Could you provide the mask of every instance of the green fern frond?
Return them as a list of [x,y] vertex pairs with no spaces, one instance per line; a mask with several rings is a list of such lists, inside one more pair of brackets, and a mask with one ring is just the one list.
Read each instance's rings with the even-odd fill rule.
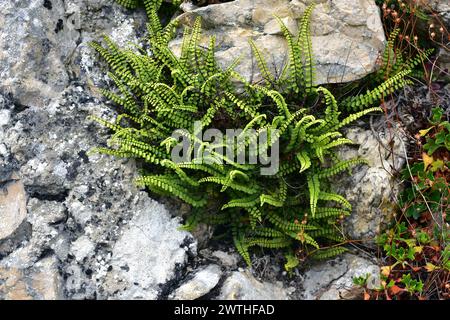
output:
[[318,177],[323,178],[328,178],[333,176],[354,166],[361,164],[368,164],[367,160],[357,158],[359,159],[353,159],[342,161],[333,166],[329,168],[323,169],[317,174]]
[[343,247],[333,247],[335,248],[320,249],[314,252],[311,256],[313,259],[320,260],[324,260],[332,258],[342,254],[348,251],[349,250]]
[[278,248],[282,248],[289,247],[291,244],[290,238],[282,237],[280,238],[274,238],[270,239],[264,238],[252,238],[248,239],[248,245],[249,247],[254,246],[259,246],[265,248],[273,248],[271,249]]
[[255,235],[268,238],[280,238],[285,236],[285,234],[283,232],[276,230],[272,228],[262,227],[261,227],[254,229],[253,232]]
[[368,91],[367,93],[345,99],[342,103],[343,106],[349,110],[357,111],[361,110],[381,101],[382,98],[388,95],[410,83],[408,80],[404,80],[406,76],[411,73],[411,69],[407,69],[397,73],[372,90]]
[[316,212],[317,202],[319,198],[320,191],[320,187],[319,174],[311,174],[307,176],[308,189],[310,197],[310,206],[312,217],[314,217]]
[[250,45],[253,53],[256,59],[259,69],[261,72],[263,79],[269,83],[270,84],[275,82],[275,78],[269,70],[267,63],[264,57],[259,50],[253,40],[250,39],[249,42]]
[[202,207],[206,205],[207,201],[206,199],[194,194],[188,190],[188,188],[176,183],[175,177],[171,176],[163,175],[154,175],[152,176],[142,176],[136,179],[136,184],[144,186],[153,187],[158,190],[165,191],[179,198],[195,207]]
[[316,209],[316,213],[314,217],[311,217],[312,220],[315,220],[329,218],[337,217],[346,216],[350,214],[349,211],[343,210],[343,209],[328,207],[319,207]]
[[308,154],[309,153],[305,151],[301,151],[297,153],[296,156],[300,163],[301,164],[300,173],[310,168],[311,164],[311,160]]
[[234,199],[230,201],[226,204],[222,206],[222,210],[226,209],[227,208],[239,207],[244,208],[251,208],[256,206],[259,204],[260,200],[258,196],[253,195],[251,196],[243,198],[235,199]]
[[312,50],[312,46],[310,28],[310,23],[311,17],[315,4],[311,3],[307,8],[301,20],[300,25],[299,35],[297,40],[299,48],[301,48],[303,57],[303,62],[304,84],[306,92],[310,92],[314,85],[315,79],[315,71],[313,54]]
[[319,194],[318,198],[319,200],[330,201],[334,201],[340,204],[345,208],[350,211],[352,210],[352,205],[342,196],[337,194],[331,193],[329,193],[321,191]]
[[235,231],[235,235],[233,235],[233,241],[236,248],[239,253],[244,259],[248,266],[250,266],[252,265],[249,252],[248,249],[248,244],[244,241],[243,237],[240,233],[236,232]]
[[332,128],[333,130],[337,130],[345,126],[368,114],[376,112],[380,112],[384,111],[380,108],[378,107],[373,107],[350,115],[344,119],[337,125]]

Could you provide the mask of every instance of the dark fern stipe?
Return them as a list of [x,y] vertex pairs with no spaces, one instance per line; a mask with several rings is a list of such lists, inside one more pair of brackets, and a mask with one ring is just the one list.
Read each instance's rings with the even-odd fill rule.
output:
[[[311,45],[310,22],[313,5],[308,7],[301,21],[298,37],[294,37],[279,19],[280,25],[289,47],[289,60],[279,78],[271,73],[263,56],[254,43],[250,44],[264,80],[256,84],[247,82],[234,70],[237,60],[224,70],[215,59],[215,37],[210,38],[208,47],[200,46],[201,22],[199,17],[192,28],[186,28],[180,55],[176,56],[169,48],[169,43],[174,37],[178,23],[176,19],[163,28],[157,15],[158,1],[144,1],[149,16],[148,39],[151,54],[144,50],[136,51],[118,48],[108,37],[104,37],[104,44],[96,43],[91,44],[109,65],[111,71],[109,75],[116,85],[116,91],[102,90],[105,97],[116,103],[122,112],[113,123],[94,117],[91,118],[113,131],[108,148],[97,148],[93,151],[120,157],[132,157],[143,161],[148,165],[136,182],[158,194],[177,197],[193,207],[185,226],[187,230],[200,223],[226,225],[237,249],[247,263],[251,265],[250,251],[254,246],[283,250],[287,259],[286,268],[291,269],[298,265],[300,258],[329,258],[346,250],[342,245],[346,243],[339,221],[351,213],[352,206],[344,197],[333,192],[329,182],[330,177],[365,163],[364,159],[340,160],[335,151],[339,146],[353,143],[340,132],[341,128],[368,114],[382,111],[375,105],[379,97],[378,93],[389,93],[405,84],[409,69],[401,70],[366,94],[339,102],[327,88],[314,85],[315,71]],[[204,129],[243,128],[243,133],[276,132],[275,138],[267,142],[266,148],[258,149],[256,153],[268,151],[275,142],[279,144],[280,170],[274,175],[261,175],[260,164],[240,164],[224,155],[221,164],[188,162],[176,163],[171,160],[171,151],[176,143],[171,135],[175,130],[184,129],[183,133],[195,141],[194,121],[200,121]],[[118,2],[131,8],[141,4],[136,0],[122,0]],[[233,147],[237,152],[248,145],[244,143]],[[256,137],[249,134],[248,144]],[[203,141],[204,147],[211,147],[210,143]],[[310,111],[314,103],[314,114]]]

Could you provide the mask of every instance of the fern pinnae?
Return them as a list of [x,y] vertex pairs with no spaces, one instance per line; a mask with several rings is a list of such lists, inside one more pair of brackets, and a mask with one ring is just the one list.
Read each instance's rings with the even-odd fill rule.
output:
[[312,163],[311,164],[311,160],[308,154],[309,153],[305,151],[301,151],[297,153],[296,156],[300,163],[301,164],[300,173],[310,168]]
[[251,196],[244,198],[233,199],[226,204],[222,206],[221,210],[223,210],[229,208],[238,207],[245,208],[249,208],[254,207],[258,205],[260,200],[259,199],[258,195],[251,195]]
[[191,178],[175,163],[170,160],[166,159],[165,159],[161,161],[161,165],[165,167],[169,168],[175,171],[175,172],[179,177],[182,180],[186,182],[190,185],[194,187],[198,187],[199,186],[199,182]]
[[282,201],[278,198],[275,197],[271,195],[265,194],[261,194],[260,197],[260,205],[262,206],[267,203],[268,204],[275,207],[283,207],[284,201]]
[[178,185],[174,177],[170,177],[158,175],[154,175],[152,176],[143,176],[136,179],[136,184],[144,186],[153,186],[170,193],[188,203],[195,207],[202,207],[207,204],[207,200],[203,198],[189,194],[188,188]]
[[367,164],[367,160],[358,158],[357,159],[353,159],[342,161],[329,168],[322,169],[317,175],[321,178],[328,178],[339,173],[348,169],[354,166],[362,164]]
[[303,65],[301,59],[301,50],[297,42],[293,38],[292,34],[283,22],[277,15],[275,18],[280,26],[280,27],[287,42],[288,46],[289,55],[290,81],[290,85],[291,89],[293,89],[295,93],[299,93],[299,88],[303,86],[304,82],[303,75]]
[[339,146],[351,144],[355,144],[352,140],[345,138],[338,138],[323,146],[322,149],[327,150],[327,149],[331,149]]
[[320,192],[318,198],[319,200],[330,201],[334,201],[340,204],[346,209],[350,211],[352,210],[352,205],[342,196],[338,194],[333,193],[329,193],[321,191]]
[[310,196],[310,204],[311,214],[314,218],[320,191],[320,186],[319,175],[317,174],[312,173],[307,176],[307,180],[308,188]]
[[206,64],[207,74],[210,75],[215,73],[217,69],[216,61],[215,56],[215,48],[216,38],[215,36],[211,36],[209,45],[206,58]]
[[324,260],[329,259],[342,254],[348,251],[349,250],[343,247],[331,247],[333,248],[319,249],[315,251],[310,255],[313,259],[320,260]]
[[285,237],[281,237],[277,238],[273,238],[271,239],[263,238],[250,238],[248,241],[248,245],[249,247],[254,246],[259,246],[265,248],[272,248],[270,249],[288,247],[291,243],[290,239],[289,239]]
[[312,50],[312,46],[310,30],[310,23],[311,17],[315,4],[311,3],[307,8],[301,20],[300,25],[300,30],[297,42],[300,49],[301,47],[304,63],[303,62],[304,76],[304,84],[307,94],[311,91],[314,85],[315,80],[314,67],[314,60]]
[[274,76],[272,74],[269,70],[265,59],[258,48],[257,47],[253,40],[250,39],[249,42],[250,45],[253,53],[255,57],[260,71],[264,80],[271,84],[275,82]]
[[312,220],[326,219],[329,218],[339,218],[343,216],[347,216],[350,215],[350,212],[346,210],[340,208],[328,207],[318,207],[317,209],[316,207],[316,212],[314,217],[311,217]]
[[341,122],[331,128],[331,130],[337,130],[345,126],[368,114],[378,112],[383,112],[382,108],[378,107],[373,107],[350,115],[342,120],[341,121]]
[[276,230],[272,228],[262,227],[258,227],[260,228],[256,228],[253,230],[252,231],[254,235],[260,236],[268,238],[281,238],[285,236],[286,235],[282,232],[278,230]]

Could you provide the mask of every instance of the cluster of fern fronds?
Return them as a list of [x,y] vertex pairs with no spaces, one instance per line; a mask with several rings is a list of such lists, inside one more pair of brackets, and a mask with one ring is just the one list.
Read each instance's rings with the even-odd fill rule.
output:
[[[249,250],[255,246],[266,248],[284,248],[288,261],[285,268],[295,267],[299,257],[325,258],[344,252],[344,248],[338,245],[346,242],[339,224],[343,217],[350,214],[352,206],[344,197],[333,192],[328,180],[332,176],[364,163],[363,159],[340,160],[335,153],[336,147],[353,142],[342,136],[340,129],[362,116],[382,110],[376,106],[380,93],[388,93],[404,84],[408,70],[400,71],[367,94],[339,102],[327,88],[314,86],[315,75],[310,33],[310,17],[314,6],[309,6],[300,22],[299,35],[295,38],[279,19],[289,50],[289,60],[280,76],[273,75],[258,48],[250,42],[264,80],[258,84],[250,83],[234,71],[238,60],[225,69],[221,68],[215,58],[216,39],[211,36],[208,47],[200,45],[201,22],[198,18],[193,27],[185,29],[180,55],[175,55],[169,48],[169,42],[174,38],[177,26],[176,19],[163,28],[157,15],[156,5],[148,7],[149,18],[148,29],[149,50],[134,51],[117,47],[107,36],[103,45],[96,43],[91,44],[108,63],[111,69],[109,75],[118,87],[113,91],[103,90],[104,95],[118,105],[121,113],[113,124],[97,117],[93,119],[114,131],[108,148],[97,148],[96,151],[116,156],[142,159],[146,164],[144,172],[137,182],[156,193],[178,197],[193,207],[186,226],[193,227],[199,222],[226,225],[237,249],[250,266],[251,262]],[[261,175],[262,163],[243,163],[214,151],[218,146],[231,144],[224,141],[204,142],[197,139],[195,121],[205,129],[214,128],[223,130],[242,127],[243,143],[232,143],[233,154],[239,154],[262,133],[276,133],[265,144],[254,152],[263,159],[275,144],[279,145],[279,170],[273,175]],[[194,161],[174,162],[171,153],[178,142],[172,135],[177,130],[221,161]],[[130,6],[138,2],[129,0]]]

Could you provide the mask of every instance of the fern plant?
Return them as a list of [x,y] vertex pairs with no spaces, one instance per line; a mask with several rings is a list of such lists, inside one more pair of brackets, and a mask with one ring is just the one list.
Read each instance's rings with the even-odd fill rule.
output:
[[[192,211],[185,225],[186,230],[192,228],[199,222],[226,225],[237,249],[247,263],[251,266],[250,248],[258,247],[284,250],[287,258],[286,269],[295,267],[294,257],[315,256],[322,259],[342,252],[346,249],[338,245],[345,242],[339,221],[351,212],[352,206],[344,197],[333,192],[328,180],[332,176],[364,163],[363,159],[340,160],[334,151],[340,146],[353,143],[339,132],[342,127],[367,114],[380,111],[379,107],[370,107],[367,99],[361,99],[356,113],[348,114],[327,88],[314,86],[314,63],[311,46],[309,22],[314,7],[310,5],[301,20],[299,34],[295,38],[279,19],[280,25],[288,44],[289,60],[279,78],[270,73],[263,56],[253,42],[250,43],[265,81],[256,84],[247,82],[234,69],[239,62],[235,61],[226,69],[221,68],[215,58],[215,38],[211,37],[207,48],[199,44],[201,36],[201,20],[197,19],[193,27],[185,29],[180,56],[175,55],[169,48],[169,42],[175,35],[177,19],[162,27],[154,5],[149,12],[148,37],[151,53],[119,48],[106,36],[103,45],[96,43],[91,44],[109,64],[111,71],[109,75],[116,85],[115,91],[102,90],[104,95],[118,105],[120,113],[115,122],[91,117],[114,132],[107,147],[96,148],[95,151],[120,157],[140,158],[146,165],[136,182],[159,194],[177,197],[192,206]],[[251,154],[267,161],[267,154],[278,146],[279,169],[271,175],[262,174],[263,163],[243,163],[216,150],[226,145],[235,155],[244,153],[246,161]],[[202,161],[192,158],[195,148],[188,148],[186,161],[173,161],[172,154],[178,143],[172,132],[197,144],[199,150],[208,150]],[[236,140],[207,142],[198,138],[198,123],[202,129],[216,128],[222,131],[232,128],[243,128]],[[264,132],[272,137],[258,148],[245,152]],[[394,83],[401,84],[406,73],[401,73]],[[379,85],[378,90],[391,86],[388,81]]]
[[[347,110],[356,111],[378,104],[381,100],[403,87],[414,83],[410,78],[414,77],[423,79],[424,75],[423,66],[425,62],[434,51],[432,48],[420,51],[416,55],[411,58],[407,58],[401,48],[397,43],[400,29],[395,27],[389,35],[386,47],[384,53],[380,58],[381,68],[376,72],[365,77],[360,83],[368,84],[369,88],[367,88],[365,93],[362,93],[344,98],[341,105]],[[361,91],[356,85],[358,91]],[[423,68],[418,68],[420,66]]]

